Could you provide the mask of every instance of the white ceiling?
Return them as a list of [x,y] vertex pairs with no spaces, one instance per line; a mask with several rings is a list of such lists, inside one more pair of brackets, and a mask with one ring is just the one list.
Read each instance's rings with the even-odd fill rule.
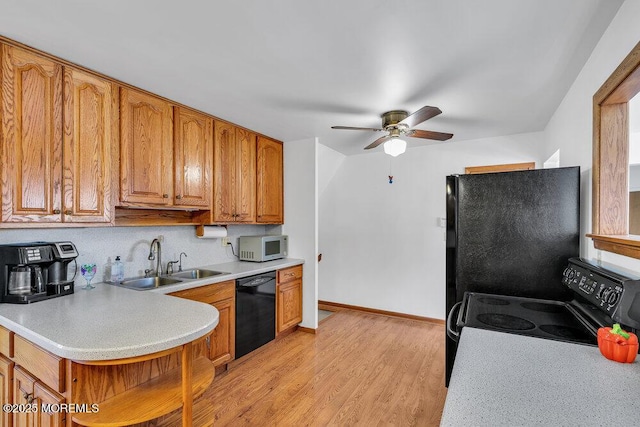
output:
[[[279,0],[210,1],[200,0],[0,0],[0,34],[283,141],[294,141],[318,136],[321,142],[345,154],[358,154],[381,134],[329,129],[332,125],[380,127],[379,114],[392,109],[414,111],[427,104],[441,107],[443,114],[424,123],[417,128],[455,133],[450,142],[542,130],[569,88],[623,0],[401,0],[391,1],[371,0],[327,1]],[[410,147],[425,140],[410,140]]]

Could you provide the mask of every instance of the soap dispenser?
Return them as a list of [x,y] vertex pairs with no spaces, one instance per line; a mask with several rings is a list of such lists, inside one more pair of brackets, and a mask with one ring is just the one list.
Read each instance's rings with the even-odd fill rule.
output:
[[115,283],[121,283],[124,278],[124,263],[121,261],[120,256],[116,256],[115,260],[111,267],[111,281]]

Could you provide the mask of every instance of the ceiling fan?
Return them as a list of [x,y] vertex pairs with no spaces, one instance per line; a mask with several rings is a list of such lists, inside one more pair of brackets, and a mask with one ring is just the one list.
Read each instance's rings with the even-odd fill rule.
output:
[[332,126],[332,129],[376,131],[386,131],[388,134],[379,138],[369,145],[364,148],[365,150],[374,148],[384,143],[384,152],[395,157],[403,153],[406,149],[406,142],[400,138],[401,136],[428,139],[442,141],[450,139],[454,134],[416,129],[411,129],[415,126],[442,113],[439,108],[431,106],[425,106],[410,115],[407,111],[399,110],[388,111],[381,115],[382,121],[382,128],[370,128],[339,126]]

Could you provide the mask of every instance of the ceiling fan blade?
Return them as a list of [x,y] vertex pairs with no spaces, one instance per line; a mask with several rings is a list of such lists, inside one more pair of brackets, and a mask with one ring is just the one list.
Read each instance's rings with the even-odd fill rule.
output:
[[430,139],[433,140],[444,141],[452,138],[453,134],[449,133],[436,132],[434,131],[421,130],[415,129],[417,130],[410,130],[405,133],[406,136],[416,138]]
[[381,137],[376,140],[372,143],[364,148],[365,150],[375,148],[393,137],[389,136],[391,135],[388,135]]
[[411,128],[421,123],[442,113],[442,112],[439,108],[430,106],[425,106],[420,109],[407,117],[399,123],[404,124]]
[[342,126],[334,126],[330,127],[333,129],[346,130],[355,130],[374,131],[382,131],[385,129],[373,128],[354,127]]

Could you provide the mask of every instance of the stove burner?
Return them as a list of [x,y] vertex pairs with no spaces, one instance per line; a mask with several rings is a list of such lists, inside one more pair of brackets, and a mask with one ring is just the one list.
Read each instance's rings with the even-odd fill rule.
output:
[[498,328],[508,330],[529,330],[535,328],[535,324],[524,319],[514,316],[503,314],[497,314],[486,313],[477,315],[477,320],[487,325]]
[[569,326],[553,325],[540,325],[539,329],[545,332],[560,338],[567,339],[577,340],[585,342],[593,342],[594,336],[588,333],[587,331]]
[[562,305],[544,303],[536,302],[524,302],[519,305],[525,308],[535,311],[543,312],[548,313],[561,313],[565,311],[565,307]]
[[475,299],[482,303],[490,305],[508,305],[511,303],[510,302],[504,299],[495,298],[489,297],[479,297]]

